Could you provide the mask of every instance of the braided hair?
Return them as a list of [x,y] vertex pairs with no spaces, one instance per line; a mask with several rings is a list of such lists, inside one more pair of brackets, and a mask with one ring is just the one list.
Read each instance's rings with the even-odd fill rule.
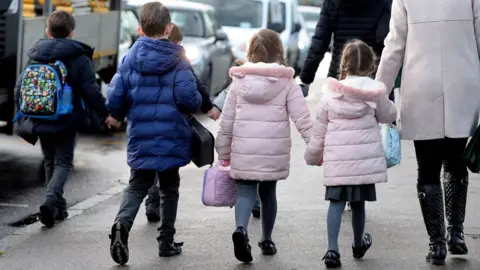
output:
[[340,80],[346,79],[347,75],[360,76],[368,76],[372,75],[375,71],[376,67],[376,56],[372,48],[364,42],[360,40],[355,39],[346,43],[343,50],[340,64],[339,77]]

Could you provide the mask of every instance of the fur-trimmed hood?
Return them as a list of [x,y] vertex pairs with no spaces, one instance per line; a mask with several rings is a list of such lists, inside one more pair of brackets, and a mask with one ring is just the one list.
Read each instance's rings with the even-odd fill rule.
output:
[[333,78],[327,78],[327,85],[328,89],[335,97],[346,96],[366,101],[373,101],[377,100],[380,95],[386,95],[386,86],[382,82],[376,81],[368,77],[348,76],[345,80],[339,81]]
[[[339,114],[347,118],[356,118],[366,114],[371,109],[376,109],[376,103],[382,95],[386,95],[387,91],[385,85],[368,77],[348,76],[345,80],[339,81],[333,78],[328,78],[325,87],[324,93],[326,98],[331,98],[339,101],[333,104],[339,105],[330,107],[334,110]],[[343,101],[347,101],[347,103],[341,102]]]
[[238,94],[242,96],[246,101],[256,104],[263,104],[275,98],[285,87],[291,83],[295,72],[292,68],[283,66],[275,63],[270,64],[264,63],[252,63],[248,62],[239,67],[231,67],[229,74],[233,79],[233,83],[237,84]]

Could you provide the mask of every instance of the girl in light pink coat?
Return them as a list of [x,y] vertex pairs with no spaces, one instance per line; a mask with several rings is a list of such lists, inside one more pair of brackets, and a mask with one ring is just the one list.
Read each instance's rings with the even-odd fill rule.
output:
[[231,165],[231,177],[237,181],[237,198],[235,210],[236,229],[232,236],[235,256],[239,260],[246,263],[253,261],[247,231],[251,211],[255,203],[258,191],[261,203],[262,237],[258,244],[264,255],[274,255],[277,250],[272,238],[272,233],[277,213],[276,184],[278,180],[286,179],[289,175],[291,143],[290,132],[290,117],[307,143],[312,133],[312,124],[309,111],[301,90],[293,78],[294,70],[285,66],[282,43],[278,34],[270,30],[261,30],[254,35],[249,44],[247,57],[248,61],[243,66],[231,68],[230,75],[233,79],[223,110],[216,142],[216,150],[223,165]]
[[388,99],[386,87],[383,83],[375,81],[369,77],[375,70],[375,56],[373,50],[362,41],[354,40],[346,45],[342,55],[340,67],[341,82],[329,77],[327,81],[325,93],[317,108],[317,114],[313,130],[313,135],[309,142],[305,155],[306,162],[310,165],[323,165],[324,183],[327,187],[325,199],[330,201],[327,219],[328,235],[328,250],[324,258],[327,267],[340,267],[341,263],[338,245],[338,238],[342,215],[346,202],[350,202],[352,213],[352,223],[354,234],[352,249],[354,258],[362,258],[373,242],[369,234],[364,234],[365,218],[365,201],[376,201],[375,183],[387,182],[387,167],[378,123],[391,123],[396,120],[397,111],[393,103]]

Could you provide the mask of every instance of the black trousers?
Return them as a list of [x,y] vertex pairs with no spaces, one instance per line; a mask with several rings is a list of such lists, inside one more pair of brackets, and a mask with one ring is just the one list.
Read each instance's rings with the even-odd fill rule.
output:
[[158,241],[173,241],[174,235],[176,231],[175,226],[179,196],[179,189],[180,183],[179,168],[175,168],[160,172],[152,170],[137,170],[131,169],[131,175],[128,187],[125,189],[119,211],[116,217],[115,221],[121,223],[126,226],[129,231],[133,225],[134,220],[138,212],[140,206],[147,194],[149,190],[155,181],[155,176],[157,176],[159,181],[160,203],[160,209],[161,225],[158,229],[159,232]]
[[456,179],[460,179],[468,174],[466,166],[460,155],[464,152],[468,138],[458,138],[454,139],[450,138],[443,138],[445,139],[425,140],[421,140],[414,141],[416,155],[418,167],[418,185],[440,184],[440,175],[443,164],[444,171],[457,176]]

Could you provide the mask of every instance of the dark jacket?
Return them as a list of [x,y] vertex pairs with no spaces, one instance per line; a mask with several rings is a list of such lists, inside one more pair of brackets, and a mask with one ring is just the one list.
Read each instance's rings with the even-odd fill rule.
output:
[[[381,19],[384,14],[391,15],[384,10],[389,9],[388,1],[382,0],[326,0],[322,7],[319,20],[317,25],[307,57],[303,66],[300,78],[303,83],[308,84],[312,83],[319,65],[328,49],[331,39],[333,33],[334,38],[332,52],[332,58],[328,74],[328,77],[338,78],[340,61],[343,48],[346,42],[352,39],[359,39],[371,46],[379,58],[384,47],[383,40],[388,32],[388,26],[389,16],[385,19]],[[377,31],[385,34],[378,42]]]
[[199,92],[202,98],[202,103],[200,108],[201,112],[206,113],[207,113],[213,108],[213,104],[210,98],[210,93],[208,89],[206,87],[196,75],[194,72],[193,68],[190,68],[190,70],[195,77],[197,89]]
[[128,138],[127,154],[129,166],[134,169],[146,169],[159,171],[186,166],[191,160],[191,142],[193,131],[188,119],[190,113],[195,113],[199,110],[202,100],[196,86],[195,78],[190,69],[190,65],[184,56],[184,50],[182,46],[166,41],[140,37],[122,61],[116,74],[109,85],[107,97],[107,104],[112,116],[118,120],[123,120],[126,115],[128,124],[127,130]]
[[[108,111],[105,105],[105,99],[102,94],[100,87],[97,83],[95,73],[92,62],[93,50],[91,47],[78,41],[70,39],[40,39],[28,52],[28,56],[32,60],[44,63],[50,63],[60,59],[67,67],[67,83],[72,87],[74,108],[73,113],[62,117],[56,121],[26,118],[20,119],[18,123],[20,130],[31,132],[33,135],[38,136],[65,132],[69,133],[78,131],[82,129],[85,122],[85,112],[80,101],[83,99],[87,106],[93,110],[100,116],[105,119],[108,115]],[[15,90],[15,100],[18,107],[20,79]]]

